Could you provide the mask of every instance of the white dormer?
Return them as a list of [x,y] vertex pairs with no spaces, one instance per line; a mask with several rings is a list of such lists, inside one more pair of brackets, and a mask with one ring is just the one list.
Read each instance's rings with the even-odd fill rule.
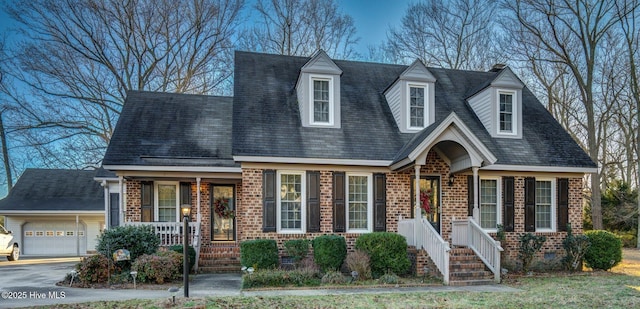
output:
[[296,85],[296,89],[302,125],[306,127],[317,127],[340,128],[341,124],[340,111],[340,78],[342,71],[328,56],[323,50],[319,50],[301,69],[301,72]]
[[512,71],[508,67],[504,67],[488,87],[482,90],[468,99],[470,105],[476,114],[492,137],[497,138],[522,138],[522,89],[524,85]]
[[432,124],[435,120],[435,78],[424,65],[421,61],[417,60],[412,63],[387,90],[384,94],[400,131],[404,133],[414,133],[419,131]]

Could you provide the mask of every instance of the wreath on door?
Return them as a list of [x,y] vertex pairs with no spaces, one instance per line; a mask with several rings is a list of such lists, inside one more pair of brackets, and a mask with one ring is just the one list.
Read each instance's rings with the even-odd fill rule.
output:
[[232,208],[231,210],[229,203],[229,199],[222,198],[218,198],[214,200],[214,212],[220,217],[224,219],[230,219],[234,217],[235,216],[235,212]]
[[426,189],[428,190],[421,190],[420,194],[420,198],[422,211],[426,214],[431,214],[433,210],[431,207],[431,200],[430,202],[431,194],[431,189]]

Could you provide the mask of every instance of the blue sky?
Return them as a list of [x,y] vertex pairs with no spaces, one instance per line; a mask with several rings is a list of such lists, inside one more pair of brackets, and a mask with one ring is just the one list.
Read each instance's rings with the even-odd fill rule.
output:
[[[336,0],[342,12],[350,15],[354,18],[357,34],[360,40],[356,49],[359,53],[366,55],[368,45],[377,45],[386,39],[386,33],[390,26],[398,26],[400,23],[408,4],[416,1],[404,0]],[[0,33],[4,34],[10,25],[11,21],[5,13],[0,10]],[[254,1],[249,0],[246,4],[248,9],[252,5]]]
[[357,49],[361,54],[366,55],[367,46],[372,45],[377,45],[386,39],[386,33],[390,26],[396,27],[400,25],[402,17],[406,10],[408,4],[417,1],[401,0],[338,0],[338,3],[344,13],[351,15],[354,19],[357,32],[357,35],[360,39]]

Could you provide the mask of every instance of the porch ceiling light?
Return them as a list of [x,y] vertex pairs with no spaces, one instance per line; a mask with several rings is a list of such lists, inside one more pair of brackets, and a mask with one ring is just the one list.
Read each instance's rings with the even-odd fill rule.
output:
[[181,206],[181,210],[183,217],[189,217],[190,215],[191,209],[191,205],[186,205],[186,204]]

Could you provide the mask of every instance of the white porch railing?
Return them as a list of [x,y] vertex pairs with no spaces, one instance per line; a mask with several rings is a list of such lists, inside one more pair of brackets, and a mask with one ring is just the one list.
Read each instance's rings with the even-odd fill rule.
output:
[[[127,222],[126,225],[137,226],[152,226],[160,239],[160,246],[164,246],[183,245],[183,227],[184,223],[180,222]],[[189,243],[199,253],[199,240],[200,230],[198,222],[189,222],[189,234],[190,238]]]
[[452,222],[452,244],[458,246],[466,246],[473,250],[475,253],[494,274],[494,281],[498,283],[500,282],[500,252],[503,251],[500,242],[496,241],[473,220],[471,219],[454,219]]
[[423,218],[413,219],[399,220],[398,227],[398,233],[406,237],[408,245],[412,245],[419,249],[425,250],[443,276],[444,285],[449,285],[449,275],[450,247],[448,242],[444,241],[429,222]]

